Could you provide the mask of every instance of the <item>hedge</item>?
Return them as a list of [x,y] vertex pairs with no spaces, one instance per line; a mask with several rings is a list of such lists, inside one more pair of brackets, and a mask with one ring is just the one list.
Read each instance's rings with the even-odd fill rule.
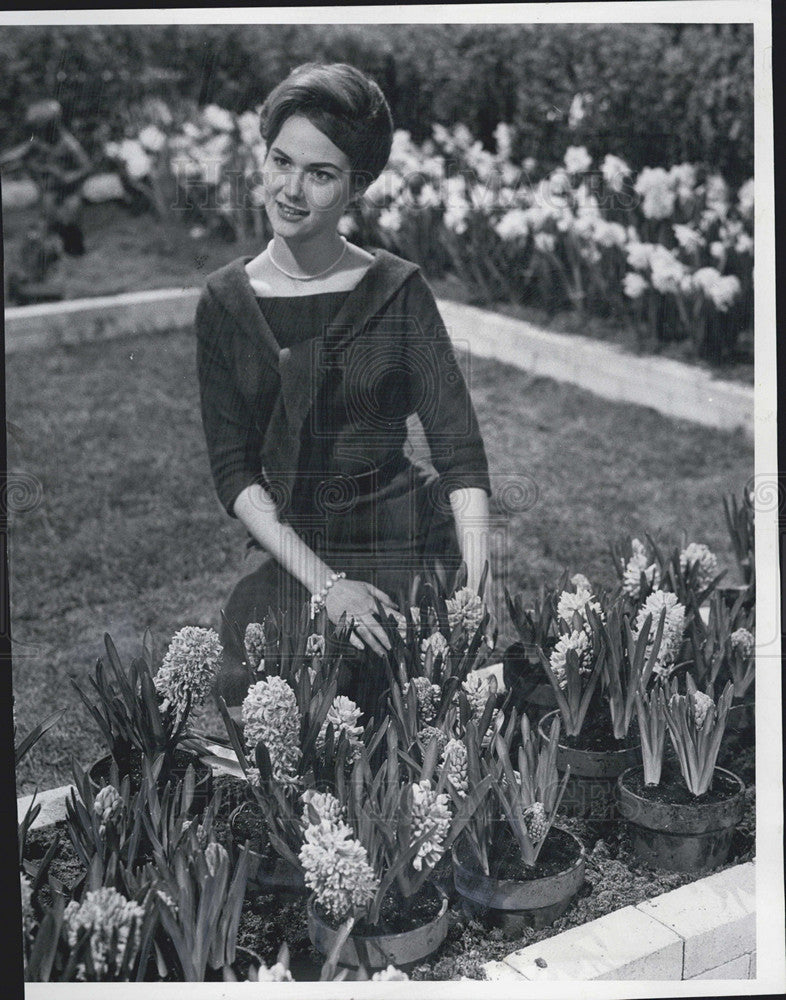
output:
[[427,138],[435,121],[449,126],[461,121],[490,149],[498,122],[513,124],[519,139],[518,157],[532,156],[545,165],[556,165],[568,144],[582,144],[594,157],[611,151],[623,156],[634,170],[683,162],[711,164],[735,187],[753,173],[753,36],[751,24],[702,25],[622,24],[578,25],[301,25],[6,27],[0,35],[0,102],[7,112],[0,122],[0,145],[7,146],[24,138],[24,106],[37,97],[55,97],[64,105],[67,122],[90,149],[121,133],[130,109],[144,97],[156,94],[171,103],[182,98],[241,111],[256,106],[289,69],[307,60],[348,61],[374,75],[389,98],[397,127],[408,130],[416,142]]

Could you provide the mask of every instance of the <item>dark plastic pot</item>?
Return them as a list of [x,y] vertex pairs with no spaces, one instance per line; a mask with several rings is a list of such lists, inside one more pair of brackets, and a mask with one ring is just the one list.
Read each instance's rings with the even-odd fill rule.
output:
[[[277,854],[273,853],[272,857],[250,850],[249,854],[252,862],[256,862],[255,876],[248,878],[246,895],[261,895],[302,894],[307,891],[302,871],[292,865]],[[253,808],[253,803],[248,802],[232,812],[230,820],[230,827],[237,842],[242,842],[243,838],[236,835],[236,825],[237,817],[243,808]],[[259,822],[263,824],[261,816]]]
[[[184,778],[189,764],[193,766],[195,774],[195,783],[194,794],[190,814],[195,816],[205,808],[212,797],[213,792],[212,779],[212,769],[195,756],[184,753],[172,768],[171,776],[174,781],[179,781]],[[112,763],[112,754],[107,754],[93,763],[88,771],[89,780],[97,792],[100,788],[109,783]],[[138,791],[140,784],[131,780],[131,792]],[[125,776],[121,772],[120,779]]]
[[722,865],[726,860],[735,828],[742,818],[745,808],[745,785],[738,776],[722,768],[715,768],[715,774],[721,774],[730,782],[734,789],[728,798],[722,801],[680,804],[649,800],[635,793],[626,782],[642,768],[630,768],[619,777],[617,787],[620,811],[629,824],[636,856],[649,867],[672,871],[689,872],[707,871]]
[[525,927],[538,929],[548,926],[564,914],[584,881],[585,863],[585,847],[575,835],[562,830],[576,843],[576,858],[565,870],[553,875],[527,880],[500,880],[487,875],[481,871],[462,842],[455,847],[453,853],[453,867],[455,886],[461,896],[484,911],[487,921],[509,933],[521,932]]
[[[390,963],[397,967],[406,966],[421,961],[435,951],[444,942],[448,929],[448,900],[444,893],[432,883],[426,883],[441,901],[439,914],[428,923],[412,930],[396,934],[364,935],[350,934],[339,952],[338,964],[355,968],[362,964],[371,969],[383,969]],[[307,903],[307,921],[309,937],[314,947],[324,955],[328,955],[336,942],[338,930],[325,922],[315,910],[313,895]]]
[[[640,745],[609,751],[591,751],[572,748],[559,743],[557,751],[556,762],[559,773],[564,773],[570,765],[570,775],[560,807],[560,813],[570,817],[578,817],[598,821],[613,821],[619,819],[615,788],[618,777],[623,771],[638,764],[641,759]],[[553,717],[558,713],[550,712],[541,719],[538,729],[543,739],[547,739]]]

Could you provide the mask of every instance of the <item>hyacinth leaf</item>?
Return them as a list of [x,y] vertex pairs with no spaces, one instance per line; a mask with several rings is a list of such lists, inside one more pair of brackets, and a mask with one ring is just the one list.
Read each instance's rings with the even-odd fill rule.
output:
[[542,649],[538,648],[538,654],[541,665],[545,671],[552,688],[558,708],[566,727],[566,733],[569,735],[577,735],[577,731],[574,731],[574,720],[570,705],[552,670],[551,666]]
[[[32,945],[27,967],[26,977],[31,981],[38,982],[49,982],[56,957],[61,934],[64,904],[61,899],[57,898],[53,907],[45,912],[38,929]],[[86,940],[90,932],[90,928],[86,928],[81,932]]]
[[111,751],[114,747],[117,736],[107,718],[84,693],[76,682],[72,676],[71,681],[73,686],[76,690],[82,702],[96,723],[104,738],[106,747]]
[[166,743],[166,736],[159,708],[158,696],[150,673],[144,673],[141,680],[141,693],[146,712],[146,716],[155,744],[160,747]]
[[260,787],[266,787],[273,779],[273,769],[269,752],[263,740],[259,740],[255,749],[255,763],[260,775]]
[[104,637],[104,641],[108,660],[127,704],[132,704],[135,697],[135,692],[131,688],[125,670],[124,670],[115,646],[109,634],[105,632]]
[[372,730],[373,722],[373,718],[370,722],[368,727],[366,727],[366,732],[371,731],[371,735],[366,746],[366,752],[369,758],[372,757],[382,739],[383,739],[390,724],[390,717],[385,717],[379,726]]
[[[533,767],[533,763],[524,748],[520,747],[518,753],[518,767],[520,778],[520,792],[522,799],[526,801],[527,805],[531,805],[535,800],[535,791],[532,780]],[[528,749],[531,751],[531,745]]]
[[488,558],[484,562],[483,568],[477,589],[477,593],[481,600],[483,600],[486,585],[490,569]]
[[570,775],[570,765],[567,765],[565,772],[557,790],[556,797],[553,807],[549,808],[544,804],[547,816],[546,824],[546,828],[541,839],[534,842],[533,849],[533,859],[532,864],[536,863],[541,850],[545,843],[552,827],[557,818],[558,812]]
[[435,736],[430,742],[425,752],[423,759],[423,764],[420,773],[420,780],[430,780],[434,773],[436,766],[439,753],[439,741]]
[[33,824],[41,811],[41,805],[35,802],[36,790],[33,794],[30,805],[18,826],[18,853],[19,865],[21,866],[24,855],[27,836]]
[[495,775],[491,778],[497,797],[510,829],[518,845],[522,860],[528,866],[534,865],[534,846],[526,827],[519,804],[515,781],[512,787],[506,775],[508,785],[507,789]]
[[250,872],[250,866],[251,862],[248,845],[241,852],[231,883],[224,899],[217,939],[223,954],[223,965],[232,965],[235,959],[236,942],[242,907],[245,896],[247,882]]
[[35,871],[31,878],[31,892],[34,897],[44,882],[51,864],[60,846],[60,833],[58,832],[55,836],[47,851]]
[[97,978],[89,944],[92,931],[92,927],[84,927],[78,934],[74,947],[69,954],[69,958],[60,977],[61,981],[70,982],[74,980],[78,964],[84,962],[87,975],[92,978]]
[[18,765],[27,753],[41,738],[44,735],[55,726],[66,713],[68,709],[60,709],[50,714],[40,723],[33,728],[15,749],[15,765]]
[[246,751],[242,739],[242,730],[235,720],[230,717],[225,700],[222,696],[217,696],[216,700],[221,716],[226,728],[232,750],[234,751],[239,765],[245,774],[246,768]]
[[[340,925],[333,944],[321,969],[319,982],[334,981],[339,961],[340,952],[348,938],[355,923],[355,918],[351,916]],[[280,951],[278,960],[288,968],[288,960],[283,962]]]
[[144,658],[148,668],[152,674],[155,664],[155,655],[153,635],[151,630],[148,626],[144,632],[142,645]]
[[485,703],[483,712],[478,723],[478,730],[482,737],[487,731],[491,723],[496,705],[497,691],[496,679],[492,674],[491,683],[491,691]]

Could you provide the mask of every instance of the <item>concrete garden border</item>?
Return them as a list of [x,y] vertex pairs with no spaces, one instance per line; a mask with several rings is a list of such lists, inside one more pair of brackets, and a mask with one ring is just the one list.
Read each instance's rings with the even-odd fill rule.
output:
[[[754,391],[750,387],[713,378],[709,371],[665,358],[629,354],[608,343],[581,336],[549,332],[519,319],[442,299],[438,303],[449,332],[458,346],[465,346],[477,356],[493,358],[539,376],[573,384],[608,399],[651,407],[667,416],[728,430],[741,427],[752,441],[754,432]],[[144,334],[188,327],[192,322],[200,289],[186,288],[147,291],[6,309],[5,316],[5,345],[7,354],[60,345],[99,341],[132,333]]]

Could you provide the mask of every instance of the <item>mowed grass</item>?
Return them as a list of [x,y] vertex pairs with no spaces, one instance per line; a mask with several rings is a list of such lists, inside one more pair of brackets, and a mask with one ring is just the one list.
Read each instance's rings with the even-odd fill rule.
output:
[[[103,648],[103,632],[110,632],[125,662],[137,652],[145,626],[152,628],[161,655],[174,631],[186,624],[218,627],[219,611],[237,578],[252,568],[259,556],[245,557],[245,530],[223,513],[214,494],[202,435],[192,336],[188,331],[159,336],[128,336],[112,342],[15,355],[7,359],[8,470],[32,474],[42,482],[43,500],[35,509],[12,516],[10,574],[17,725],[23,734],[55,708],[66,707],[69,714],[29,755],[19,770],[19,794],[69,781],[72,757],[85,766],[102,752],[96,730],[69,682],[70,675],[85,682]],[[611,403],[575,388],[476,357],[467,375],[485,439],[495,493],[493,570],[497,598],[503,584],[531,594],[543,580],[556,581],[563,569],[583,573],[600,586],[615,580],[607,543],[620,535],[648,532],[667,545],[686,539],[708,543],[735,577],[721,502],[722,493],[738,493],[753,471],[753,449],[741,434],[715,431],[667,418],[646,408]],[[510,624],[499,614],[503,644],[511,638]],[[204,725],[220,732],[214,711],[208,711]]]

